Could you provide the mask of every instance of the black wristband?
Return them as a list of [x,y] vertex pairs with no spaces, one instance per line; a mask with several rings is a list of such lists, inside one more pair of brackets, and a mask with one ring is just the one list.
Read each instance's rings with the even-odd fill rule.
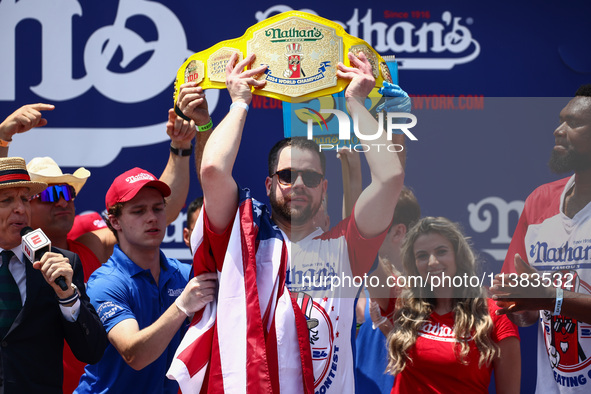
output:
[[174,108],[175,114],[183,119],[189,121],[190,123],[191,119],[184,114],[175,104]]
[[183,157],[190,156],[191,156],[193,150],[193,146],[191,143],[191,147],[188,149],[182,149],[174,148],[171,143],[170,147],[170,151],[175,155]]

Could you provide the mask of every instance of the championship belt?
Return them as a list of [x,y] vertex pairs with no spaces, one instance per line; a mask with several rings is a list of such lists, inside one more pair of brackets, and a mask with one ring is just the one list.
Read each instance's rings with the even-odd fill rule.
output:
[[383,81],[392,81],[388,67],[385,61],[368,43],[361,39],[348,34],[339,24],[315,15],[299,11],[289,11],[271,17],[248,28],[242,37],[224,41],[189,57],[177,72],[174,99],[176,104],[180,86],[187,82],[196,82],[205,89],[214,88],[221,89],[225,88],[225,80],[226,66],[233,53],[238,53],[238,62],[251,53],[256,53],[256,65],[268,65],[266,71],[256,78],[268,81],[263,89],[254,89],[255,94],[290,102],[296,102],[337,93],[345,89],[350,81],[337,78],[337,65],[340,61],[347,66],[351,66],[347,56],[348,51],[357,54],[362,51],[371,63],[377,87],[381,87]]

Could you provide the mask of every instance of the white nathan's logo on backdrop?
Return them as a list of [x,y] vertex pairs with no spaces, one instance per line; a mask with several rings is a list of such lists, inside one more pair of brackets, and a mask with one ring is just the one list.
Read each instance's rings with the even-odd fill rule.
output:
[[[143,0],[120,0],[113,23],[100,28],[90,35],[84,47],[83,61],[86,74],[78,79],[73,77],[73,47],[76,32],[73,28],[73,17],[85,18],[79,0],[62,0],[58,7],[54,2],[43,0],[2,0],[0,4],[0,51],[2,58],[0,65],[0,101],[14,101],[16,96],[16,27],[22,20],[33,19],[41,25],[41,83],[29,88],[42,99],[49,101],[65,101],[77,98],[94,88],[107,99],[125,104],[140,103],[151,99],[170,87],[175,75],[169,71],[174,70],[193,52],[188,49],[185,31],[177,16],[162,3]],[[103,166],[114,160],[122,148],[158,143],[168,138],[164,132],[165,122],[153,125],[131,128],[51,128],[51,132],[35,129],[19,137],[20,143],[11,148],[11,154],[28,158],[39,156],[51,156],[63,166]],[[148,41],[127,26],[128,19],[142,17],[150,20],[157,32],[157,39]],[[124,68],[141,55],[151,53],[150,57],[141,67],[128,72],[114,72],[107,69],[117,50],[122,52],[122,59],[119,65]],[[214,110],[219,91],[208,93],[210,112]],[[69,141],[67,151],[53,141]],[[92,151],[85,148],[93,145]],[[78,156],[71,153],[81,152]]]
[[[346,22],[336,21],[352,35],[363,39],[371,45],[379,54],[395,54],[400,69],[431,70],[448,70],[457,65],[468,63],[477,58],[480,53],[480,44],[473,38],[470,30],[466,25],[471,23],[471,18],[464,19],[445,10],[441,15],[441,21],[405,20],[390,24],[373,21],[373,10],[369,8],[361,19],[359,9],[355,8],[351,17]],[[289,6],[285,5],[276,5],[263,11],[255,12],[255,19],[259,22],[277,13],[294,10]],[[318,15],[315,11],[308,9],[300,9],[302,11]],[[331,15],[323,15],[329,19]]]
[[497,261],[504,261],[511,239],[510,233],[515,228],[510,225],[510,217],[513,213],[517,219],[520,216],[524,206],[524,201],[518,200],[508,202],[499,197],[492,196],[483,199],[476,203],[470,203],[467,208],[469,212],[469,223],[472,230],[481,233],[487,232],[495,223],[497,232],[495,237],[490,240],[491,243],[499,246],[498,248],[493,248],[483,249],[483,251],[489,254]]

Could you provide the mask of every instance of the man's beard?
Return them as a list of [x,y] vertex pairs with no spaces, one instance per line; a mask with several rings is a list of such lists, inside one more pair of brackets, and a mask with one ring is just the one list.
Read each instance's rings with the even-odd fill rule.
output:
[[591,157],[577,153],[571,148],[567,148],[567,152],[562,154],[555,150],[552,151],[550,159],[548,163],[550,169],[555,173],[559,174],[572,171],[576,172],[586,170],[591,168]]
[[[281,204],[277,199],[275,190],[272,189],[269,196],[273,214],[280,217],[286,221],[290,221],[291,225],[297,226],[302,225],[311,220],[312,220],[320,208],[321,204],[321,200],[317,205],[311,204],[299,209],[289,208],[287,202],[283,201]],[[292,193],[290,197],[298,196]]]

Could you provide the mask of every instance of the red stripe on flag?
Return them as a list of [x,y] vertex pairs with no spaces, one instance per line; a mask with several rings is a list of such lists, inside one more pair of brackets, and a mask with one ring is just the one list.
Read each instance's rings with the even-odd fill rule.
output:
[[[206,236],[199,245],[193,256],[193,271],[195,276],[208,272],[217,272],[215,260],[210,252],[211,246],[209,241]],[[220,262],[220,272],[221,270],[221,264]]]
[[[272,318],[271,327],[266,339],[267,354],[267,358],[271,377],[271,381],[274,393],[280,393],[279,368],[276,327],[275,313],[273,313]],[[288,257],[285,241],[282,244],[282,251],[279,270],[278,269],[279,281],[278,289],[275,302],[269,302],[264,321],[263,320],[264,327],[267,327],[268,317],[269,319],[271,305],[275,305],[275,310],[279,300],[284,293],[285,285],[287,261]]]
[[212,356],[210,363],[201,393],[202,394],[224,394],[224,388],[223,375],[221,363],[219,343],[217,328],[217,323],[216,323],[212,346]]
[[215,325],[214,325],[189,345],[179,354],[177,358],[184,363],[188,370],[190,376],[192,377],[204,367],[210,361],[213,335]]
[[271,382],[273,390],[273,393],[280,393],[279,373],[278,358],[277,340],[275,322],[275,315],[274,313],[269,333],[268,334],[266,342],[267,353],[267,357],[270,373],[272,377]]
[[306,394],[314,394],[314,377],[310,343],[309,331],[307,325],[306,318],[297,304],[296,298],[290,297],[295,316],[296,328],[300,350],[300,354],[302,366],[302,372],[304,388]]
[[246,378],[247,380],[247,394],[263,392],[271,393],[273,389],[267,361],[264,330],[261,315],[257,283],[255,242],[258,230],[254,225],[252,213],[252,201],[248,198],[240,206],[242,259],[244,266],[244,273],[247,325],[246,329],[247,345],[246,353],[248,358]]

